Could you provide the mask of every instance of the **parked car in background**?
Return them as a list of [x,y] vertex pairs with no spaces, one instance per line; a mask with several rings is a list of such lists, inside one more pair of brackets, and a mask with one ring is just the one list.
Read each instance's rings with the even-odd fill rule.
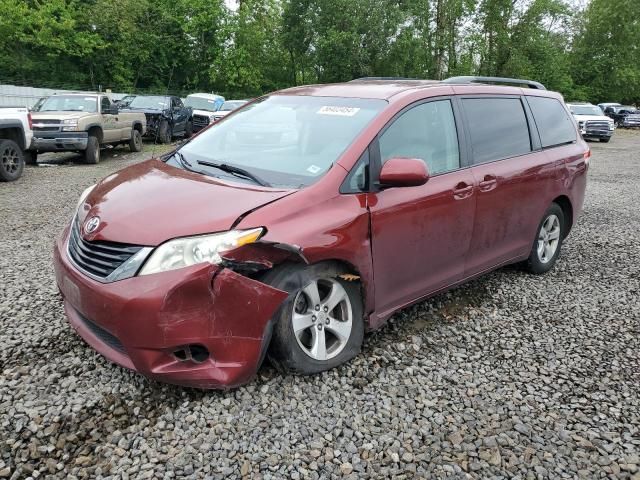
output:
[[599,107],[588,103],[576,103],[567,104],[577,123],[580,131],[583,137],[589,139],[597,139],[605,143],[609,142],[612,135],[615,129],[614,121],[605,115]]
[[0,107],[0,181],[13,181],[18,179],[22,175],[25,163],[25,159],[31,163],[31,155],[25,151],[30,147],[32,140],[32,115],[26,107]]
[[193,131],[196,132],[208,126],[214,120],[214,114],[224,103],[225,98],[219,95],[203,93],[193,93],[195,94],[188,95],[185,101],[185,106],[191,107],[193,110]]
[[133,152],[139,152],[142,148],[142,137],[146,131],[146,119],[144,114],[119,112],[117,108],[106,94],[98,93],[77,93],[73,94],[52,95],[43,102],[38,111],[32,113],[34,133],[32,147],[35,162],[37,153],[48,152],[71,151],[83,152],[85,163],[96,164],[100,159],[100,148],[109,145],[127,144]]
[[151,96],[137,95],[123,111],[143,113],[146,117],[147,127],[147,135],[162,143],[167,144],[177,137],[189,138],[193,134],[192,112],[191,108],[185,106],[180,98],[176,96]]
[[624,128],[633,128],[640,127],[640,111],[632,106],[610,106],[605,109],[605,113],[608,117],[612,118],[616,126]]
[[[131,166],[84,190],[69,225],[54,243],[54,269],[68,319],[80,336],[111,361],[163,381],[202,388],[233,387],[249,380],[267,354],[277,369],[310,375],[339,365],[359,354],[365,329],[379,329],[395,311],[509,263],[522,263],[531,273],[542,274],[553,268],[564,242],[582,210],[590,152],[560,94],[544,90],[539,83],[508,79],[504,83],[521,83],[532,88],[472,84],[465,76],[444,81],[363,80],[340,84],[295,87],[264,96],[166,156]],[[275,124],[281,131],[264,135]]]
[[248,100],[226,100],[223,104],[218,111],[213,114],[213,120],[214,122],[219,120],[233,111],[243,106],[248,103]]
[[603,112],[604,112],[607,107],[611,107],[620,106],[622,105],[620,103],[610,102],[608,103],[599,103],[597,106],[601,108]]

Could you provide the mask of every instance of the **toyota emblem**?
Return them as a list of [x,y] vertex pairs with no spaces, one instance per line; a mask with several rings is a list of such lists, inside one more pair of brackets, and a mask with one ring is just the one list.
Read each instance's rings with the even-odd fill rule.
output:
[[100,224],[100,220],[98,216],[94,216],[87,221],[84,226],[84,230],[86,234],[94,233]]

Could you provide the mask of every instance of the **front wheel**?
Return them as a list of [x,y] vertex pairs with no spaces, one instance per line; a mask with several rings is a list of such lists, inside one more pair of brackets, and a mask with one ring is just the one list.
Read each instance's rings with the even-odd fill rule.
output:
[[132,152],[140,152],[143,148],[141,132],[136,129],[133,129],[131,133],[131,137],[129,141],[129,147]]
[[24,168],[24,160],[23,153],[19,146],[13,141],[9,139],[0,141],[0,180],[5,181],[13,181],[18,179],[22,175]]
[[193,125],[192,121],[188,121],[186,125],[185,130],[184,138],[190,138],[193,134]]
[[159,127],[158,132],[158,140],[163,144],[167,144],[171,143],[172,137],[172,133],[168,121],[162,120]]
[[100,146],[98,138],[94,136],[90,135],[88,138],[87,147],[84,155],[85,163],[90,164],[98,164],[100,160]]
[[311,266],[286,265],[275,269],[267,275],[264,282],[288,292],[289,296],[275,315],[272,340],[268,352],[269,361],[281,371],[303,374],[313,374],[330,369],[348,361],[358,354],[362,344],[364,333],[361,293],[359,283],[345,280],[339,276],[347,272],[332,264],[319,264]]
[[564,234],[566,230],[564,212],[558,204],[553,203],[545,213],[539,225],[534,243],[527,262],[527,268],[531,273],[538,274],[546,273],[554,266],[560,253]]

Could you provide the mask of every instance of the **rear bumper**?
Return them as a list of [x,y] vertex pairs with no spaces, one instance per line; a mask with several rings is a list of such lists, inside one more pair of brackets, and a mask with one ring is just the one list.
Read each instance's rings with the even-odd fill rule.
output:
[[86,150],[87,146],[88,136],[87,132],[34,132],[33,138],[31,144],[31,148],[40,152],[70,151],[81,150]]
[[[68,260],[66,252],[67,230],[63,237],[57,241],[54,250],[54,262],[57,283],[63,298],[68,321],[80,336],[97,351],[113,362],[159,381],[200,388],[231,388],[247,382],[257,371],[268,343],[271,318],[288,294],[229,270],[206,264],[153,275],[131,278],[107,284],[97,282],[80,273]],[[188,345],[205,346],[210,356],[201,363],[180,358],[174,353]]]

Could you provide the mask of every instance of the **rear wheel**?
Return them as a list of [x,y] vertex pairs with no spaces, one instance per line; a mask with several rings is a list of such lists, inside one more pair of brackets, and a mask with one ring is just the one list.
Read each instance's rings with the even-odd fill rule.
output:
[[89,135],[87,143],[87,147],[84,155],[85,163],[90,164],[98,164],[100,160],[100,146],[98,138],[92,135]]
[[5,181],[13,181],[18,179],[22,175],[24,168],[24,160],[23,153],[19,146],[12,140],[2,140],[0,143],[0,180]]
[[275,315],[272,341],[269,348],[268,356],[273,365],[282,371],[304,374],[311,374],[327,370],[346,362],[358,354],[361,348],[364,332],[361,294],[358,282],[350,282],[342,279],[339,275],[347,272],[332,264],[318,264],[311,266],[287,265],[275,269],[265,277],[264,282],[289,293],[289,296]]
[[540,222],[530,255],[527,261],[527,268],[531,273],[540,274],[545,273],[551,269],[555,264],[560,253],[562,243],[566,229],[564,213],[561,207],[554,202],[545,213],[541,222]]
[[141,132],[136,129],[132,129],[131,137],[129,141],[129,147],[132,152],[140,152],[143,148]]

